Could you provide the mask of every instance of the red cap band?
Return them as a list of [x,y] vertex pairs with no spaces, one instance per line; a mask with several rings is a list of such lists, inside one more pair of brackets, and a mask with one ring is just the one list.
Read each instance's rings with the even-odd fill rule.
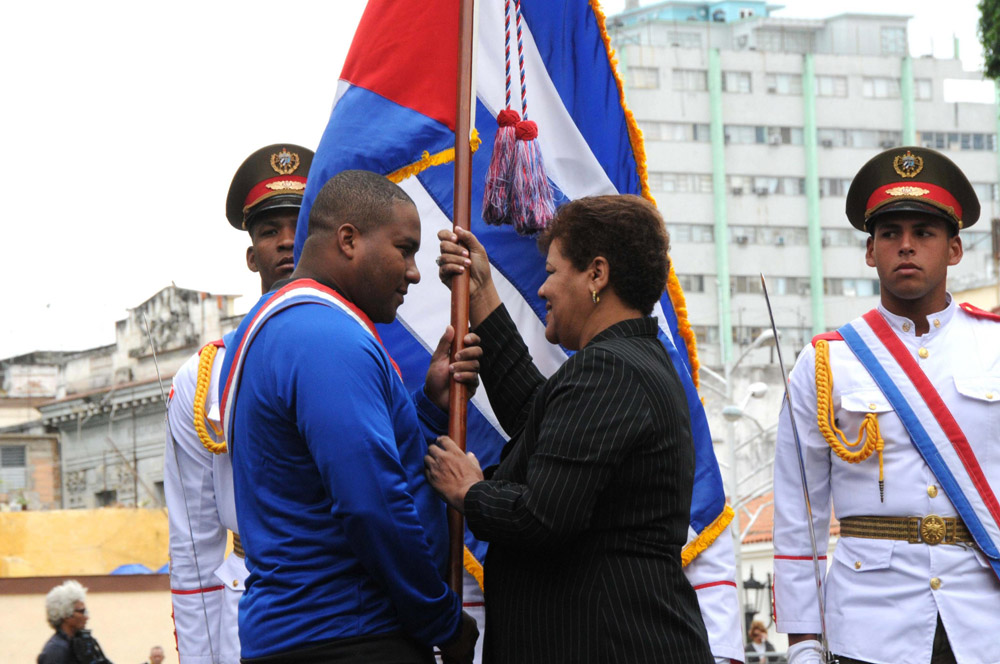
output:
[[306,177],[294,175],[280,175],[259,182],[250,190],[244,202],[243,210],[244,215],[255,205],[263,200],[272,196],[294,194],[302,196],[307,182]]
[[878,187],[867,200],[865,215],[866,220],[877,210],[895,201],[904,200],[910,200],[925,203],[945,211],[961,228],[962,224],[962,209],[956,198],[948,191],[941,187],[930,183],[909,181],[886,184]]

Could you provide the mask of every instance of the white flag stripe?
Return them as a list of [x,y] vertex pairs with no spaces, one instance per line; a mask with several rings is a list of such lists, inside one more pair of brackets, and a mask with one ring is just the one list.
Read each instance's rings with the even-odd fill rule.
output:
[[[674,347],[677,347],[669,327],[669,322],[662,308],[660,301],[657,301],[651,314],[657,318],[659,327],[664,333]],[[682,369],[677,366],[678,371]]]
[[[547,176],[571,200],[586,196],[618,193],[564,106],[539,53],[526,21],[522,21],[522,30],[529,119],[538,123],[540,144]],[[477,97],[494,116],[505,107],[504,42],[504,11],[502,2],[482,3],[479,30],[477,85]],[[511,25],[511,66],[512,86],[511,107],[521,113],[519,76],[517,69],[517,46],[513,19]]]

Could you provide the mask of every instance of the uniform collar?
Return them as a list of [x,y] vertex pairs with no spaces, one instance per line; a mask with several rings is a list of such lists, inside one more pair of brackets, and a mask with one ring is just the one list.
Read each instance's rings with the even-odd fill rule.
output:
[[[947,301],[947,306],[942,310],[926,317],[930,331],[921,338],[931,337],[937,332],[943,329],[954,316],[958,307],[950,293],[946,293]],[[880,301],[876,308],[889,324],[900,336],[914,338],[916,326],[912,319],[889,312]]]

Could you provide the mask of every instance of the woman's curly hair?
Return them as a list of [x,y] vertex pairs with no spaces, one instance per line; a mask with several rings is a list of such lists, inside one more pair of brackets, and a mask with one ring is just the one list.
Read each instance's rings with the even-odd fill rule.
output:
[[609,264],[609,285],[624,303],[646,315],[650,314],[666,287],[670,264],[668,255],[669,239],[661,215],[652,203],[636,195],[604,195],[578,199],[562,206],[538,242],[540,249],[546,254],[553,241],[558,240],[563,254],[577,270],[585,270],[596,257],[603,256]]

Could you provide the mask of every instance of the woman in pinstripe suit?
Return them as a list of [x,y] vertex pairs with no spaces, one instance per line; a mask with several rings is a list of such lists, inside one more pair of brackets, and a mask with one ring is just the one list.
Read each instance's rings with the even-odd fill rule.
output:
[[661,216],[649,202],[634,196],[603,196],[576,200],[561,208],[540,242],[549,276],[538,291],[546,303],[546,339],[576,352],[547,381],[537,368],[493,285],[487,255],[472,233],[441,231],[440,277],[446,282],[468,268],[471,278],[470,321],[483,346],[481,377],[498,420],[510,436],[499,465],[482,472],[473,455],[465,455],[445,436],[426,456],[428,478],[449,504],[463,512],[474,535],[490,543],[485,567],[486,627],[484,663],[700,663],[713,661],[694,592],[683,574],[680,555],[686,537],[694,468],[694,454],[684,393],[675,369],[657,337],[657,324],[649,315],[664,290],[669,266],[668,241]]

